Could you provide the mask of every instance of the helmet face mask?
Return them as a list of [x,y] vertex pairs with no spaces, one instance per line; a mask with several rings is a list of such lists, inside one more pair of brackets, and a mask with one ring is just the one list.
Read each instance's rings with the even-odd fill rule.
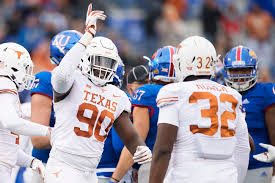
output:
[[248,48],[241,46],[236,46],[238,47],[233,48],[226,54],[224,62],[225,67],[224,72],[224,80],[226,85],[231,87],[235,89],[240,92],[245,91],[251,88],[257,83],[258,73],[257,74],[258,61],[257,57],[253,51]]
[[95,38],[94,38],[91,44],[86,48],[86,52],[84,56],[82,57],[80,65],[80,69],[84,75],[90,79],[95,85],[102,86],[113,81],[114,76],[118,66],[118,62],[122,62],[117,52],[117,50],[115,46],[112,42],[112,41],[106,38],[102,37],[97,37]]
[[217,60],[218,58],[216,54],[216,51],[214,47],[211,42],[206,39],[202,37],[196,36],[191,36],[181,42],[177,49],[177,53],[174,55],[174,59],[175,75],[178,82],[184,81],[188,76],[210,76],[213,74],[214,70],[214,64]]
[[35,77],[33,75],[33,64],[29,54],[27,50],[23,47],[22,46],[15,43],[4,43],[0,45],[0,51],[1,56],[0,61],[2,61],[4,66],[0,71],[0,75],[9,77],[16,85],[18,89],[19,92],[24,90],[25,89],[29,90],[32,88],[34,81]]

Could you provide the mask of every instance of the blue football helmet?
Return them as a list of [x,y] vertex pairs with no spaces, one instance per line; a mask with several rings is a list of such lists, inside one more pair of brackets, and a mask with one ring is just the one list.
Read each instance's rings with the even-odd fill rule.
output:
[[149,67],[149,73],[150,80],[157,80],[165,82],[174,82],[175,78],[175,74],[173,60],[174,53],[176,52],[176,48],[171,46],[166,46],[162,48],[161,48],[156,51],[152,57],[152,60],[150,60],[148,65]]
[[52,38],[50,45],[50,54],[51,62],[54,64],[59,65],[62,59],[69,50],[79,41],[83,34],[77,31],[73,30],[67,30],[59,33]]
[[121,62],[119,63],[114,76],[112,84],[113,84],[118,87],[121,88],[123,83],[123,80],[125,72],[125,67],[123,63]]
[[[225,84],[241,92],[241,91],[245,91],[249,89],[254,86],[257,82],[258,75],[257,70],[258,72],[258,59],[255,53],[255,52],[248,48],[243,46],[239,46],[232,48],[226,55],[224,61],[224,74]],[[234,69],[237,70],[242,70],[250,73],[247,73],[233,74]]]

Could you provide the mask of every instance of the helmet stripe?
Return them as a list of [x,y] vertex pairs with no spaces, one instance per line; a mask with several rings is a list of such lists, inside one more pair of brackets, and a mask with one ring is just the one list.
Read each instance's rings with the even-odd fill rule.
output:
[[241,61],[241,53],[242,47],[238,47],[236,53],[236,61]]
[[169,73],[169,77],[173,77],[174,73],[174,69],[173,60],[174,51],[173,47],[169,47],[170,55],[170,63],[169,70],[170,68]]

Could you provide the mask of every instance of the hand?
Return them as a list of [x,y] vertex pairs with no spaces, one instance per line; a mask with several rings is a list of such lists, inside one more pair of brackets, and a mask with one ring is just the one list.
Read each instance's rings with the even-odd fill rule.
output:
[[85,22],[86,27],[85,31],[88,32],[94,37],[96,33],[96,23],[97,19],[105,20],[106,16],[106,15],[102,14],[105,12],[103,11],[92,11],[92,5],[91,3],[88,7],[86,18],[86,24]]
[[135,163],[142,164],[149,162],[152,160],[152,154],[150,149],[146,146],[137,146],[136,151],[134,154],[134,155],[133,159]]
[[[253,158],[259,161],[269,163],[274,161],[275,159],[275,147],[271,145],[260,143],[259,145],[262,147],[267,149],[269,151],[267,152],[262,153],[255,155],[253,155]],[[275,177],[274,180],[275,182]]]
[[46,169],[43,164],[42,161],[39,160],[35,158],[32,160],[32,162],[30,166],[30,167],[32,170],[37,172],[41,175],[43,182],[44,183],[47,181],[45,180],[46,174]]

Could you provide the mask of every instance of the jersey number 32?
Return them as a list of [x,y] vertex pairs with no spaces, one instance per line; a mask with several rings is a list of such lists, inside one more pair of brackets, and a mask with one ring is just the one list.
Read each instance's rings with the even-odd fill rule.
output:
[[[209,100],[210,108],[208,109],[202,109],[201,112],[201,117],[204,118],[210,118],[211,120],[211,127],[209,128],[199,128],[198,125],[190,125],[190,131],[193,133],[201,133],[206,135],[211,136],[215,135],[217,133],[219,125],[217,111],[218,113],[218,100],[216,96],[209,92],[194,92],[189,98],[189,103],[197,103],[199,99],[200,100],[207,99]],[[221,115],[220,117],[221,121],[221,137],[231,137],[235,135],[235,130],[231,129],[228,128],[228,120],[235,120],[236,118],[236,112],[235,110],[238,103],[238,102],[232,95],[228,94],[222,93],[219,97],[220,102],[223,103],[228,102],[232,104],[232,108],[233,112],[228,111],[224,111]]]

